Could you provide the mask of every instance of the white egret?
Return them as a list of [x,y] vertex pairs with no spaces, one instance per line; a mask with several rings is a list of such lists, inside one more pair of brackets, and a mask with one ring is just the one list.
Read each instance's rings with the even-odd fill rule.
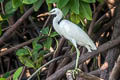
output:
[[83,46],[87,48],[88,52],[92,52],[90,51],[95,50],[97,49],[95,45],[88,35],[83,31],[80,27],[73,23],[68,20],[64,19],[62,19],[63,15],[62,11],[60,9],[56,8],[53,9],[49,12],[39,15],[38,16],[38,17],[48,15],[56,15],[53,19],[53,26],[56,32],[57,32],[62,36],[63,36],[71,42],[74,46],[76,50],[77,54],[76,62],[75,71],[77,69],[79,57],[80,53],[77,47],[77,44],[81,46]]

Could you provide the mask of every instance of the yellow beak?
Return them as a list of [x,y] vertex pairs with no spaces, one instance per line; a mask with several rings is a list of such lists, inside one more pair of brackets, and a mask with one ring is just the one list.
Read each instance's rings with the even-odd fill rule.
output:
[[46,16],[51,14],[48,12],[40,14],[36,17]]

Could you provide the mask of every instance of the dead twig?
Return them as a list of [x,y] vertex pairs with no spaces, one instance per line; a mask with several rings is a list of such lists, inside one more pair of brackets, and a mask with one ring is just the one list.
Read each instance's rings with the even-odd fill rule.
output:
[[91,23],[88,31],[88,35],[91,35],[93,29],[95,24],[95,22],[99,13],[102,8],[102,6],[105,4],[102,3],[101,5],[100,3],[96,10],[95,15],[94,13],[93,19]]
[[17,45],[5,51],[0,53],[0,57],[8,54],[12,52],[12,51],[19,50],[17,49],[21,48],[26,45],[30,44],[34,39],[35,38],[32,39],[27,41],[23,43]]

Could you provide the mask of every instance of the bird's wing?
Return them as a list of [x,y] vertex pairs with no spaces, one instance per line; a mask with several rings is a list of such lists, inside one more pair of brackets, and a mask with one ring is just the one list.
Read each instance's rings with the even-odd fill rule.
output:
[[[62,20],[59,27],[60,27],[62,31],[60,32],[62,32],[64,37],[68,39],[73,38],[71,39],[75,39],[77,43],[81,42],[82,43],[87,45],[91,45],[90,46],[95,44],[93,42],[89,37],[80,27],[73,23],[67,20]],[[85,45],[83,45],[81,44],[83,46]],[[80,44],[79,44],[79,45],[80,45]]]

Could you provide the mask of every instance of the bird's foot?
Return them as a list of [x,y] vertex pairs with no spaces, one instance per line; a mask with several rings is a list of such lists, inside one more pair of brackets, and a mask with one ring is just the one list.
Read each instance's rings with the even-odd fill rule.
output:
[[78,75],[78,74],[81,70],[78,68],[73,69],[75,70],[68,70],[67,72],[72,74],[72,75],[75,80],[75,76]]

